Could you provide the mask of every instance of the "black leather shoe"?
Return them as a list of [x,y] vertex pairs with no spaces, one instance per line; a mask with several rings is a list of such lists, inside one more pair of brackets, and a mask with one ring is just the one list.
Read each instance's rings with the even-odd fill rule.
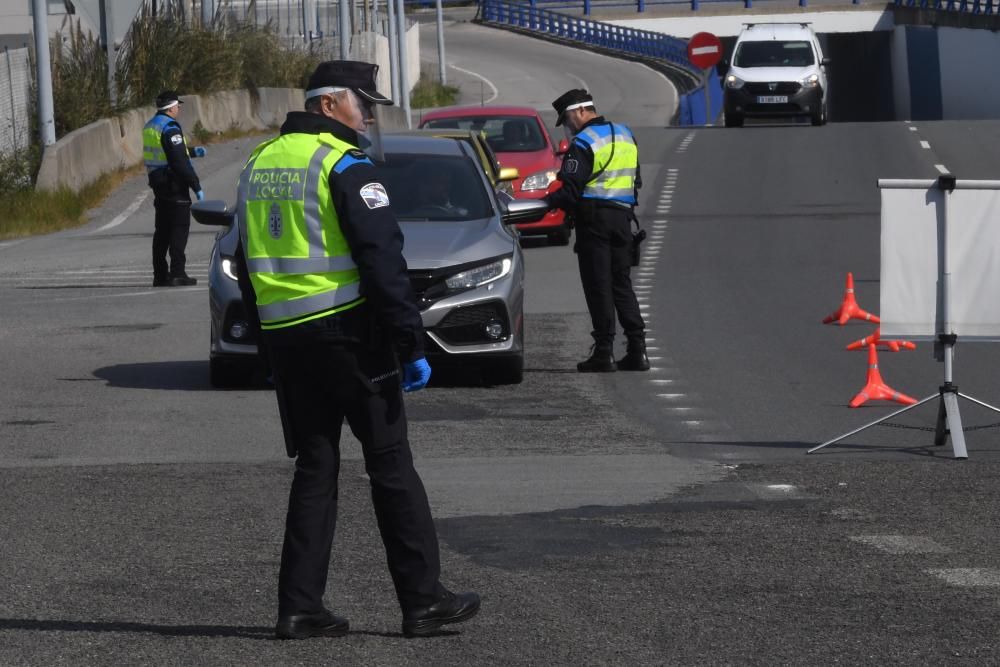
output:
[[340,637],[346,635],[350,629],[348,619],[334,615],[330,610],[325,610],[315,614],[303,614],[280,617],[276,625],[275,634],[278,639],[304,639],[314,637]]
[[432,635],[436,633],[443,625],[463,622],[470,619],[478,613],[480,606],[480,598],[478,594],[473,592],[457,593],[451,593],[444,599],[428,607],[420,608],[404,614],[402,629],[404,636],[411,638]]
[[650,365],[646,352],[645,341],[640,342],[629,342],[626,355],[615,363],[619,371],[649,371]]
[[192,286],[197,284],[197,279],[190,277],[186,275],[175,277],[170,279],[170,286]]
[[577,364],[577,368],[579,372],[613,372],[616,370],[615,361],[611,349],[595,346],[592,350],[591,356],[584,361]]

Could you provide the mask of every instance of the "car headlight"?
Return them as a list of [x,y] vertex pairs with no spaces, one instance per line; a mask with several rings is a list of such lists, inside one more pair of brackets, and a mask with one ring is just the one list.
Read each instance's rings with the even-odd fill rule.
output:
[[224,274],[231,279],[235,281],[237,280],[237,276],[235,272],[235,262],[233,257],[223,256],[221,262],[221,267]]
[[503,258],[484,265],[472,268],[453,275],[445,280],[445,284],[450,291],[462,291],[482,286],[502,278],[510,272],[513,261],[509,258]]
[[534,173],[525,178],[521,185],[521,191],[545,190],[552,183],[556,180],[557,174],[556,170],[547,170]]
[[817,86],[819,82],[818,74],[814,73],[805,78],[801,80],[801,84],[805,87],[809,88]]
[[734,89],[739,89],[744,85],[744,81],[735,75],[733,74],[728,74],[725,78],[726,87]]

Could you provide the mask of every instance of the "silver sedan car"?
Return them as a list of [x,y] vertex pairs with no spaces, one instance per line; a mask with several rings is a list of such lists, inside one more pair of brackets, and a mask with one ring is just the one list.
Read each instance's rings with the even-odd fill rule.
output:
[[[379,163],[380,177],[388,191],[392,208],[404,234],[404,254],[426,332],[425,348],[431,365],[477,366],[485,384],[514,384],[522,381],[524,344],[523,306],[524,294],[524,261],[515,224],[538,220],[547,212],[544,203],[528,200],[515,200],[493,188],[470,144],[453,139],[418,136],[391,135],[384,137],[385,162]],[[216,237],[209,266],[209,292],[211,321],[210,382],[219,388],[249,383],[261,365],[258,355],[259,328],[244,304],[237,284],[234,259],[239,234],[232,223],[234,212],[219,200],[195,203],[193,217],[201,223],[225,226]]]

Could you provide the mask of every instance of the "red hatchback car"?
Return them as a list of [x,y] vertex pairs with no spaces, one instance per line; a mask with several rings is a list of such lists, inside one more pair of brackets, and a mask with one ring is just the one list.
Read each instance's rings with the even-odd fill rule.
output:
[[[486,106],[447,107],[426,113],[420,123],[420,128],[473,130],[482,134],[496,155],[502,167],[518,168],[519,178],[512,182],[514,198],[537,199],[561,186],[556,179],[563,155],[568,149],[568,142],[562,140],[557,146],[553,142],[544,123],[536,110],[527,106]],[[571,231],[565,222],[563,211],[555,210],[549,212],[538,222],[517,225],[518,230],[525,235],[546,235],[550,242],[562,245],[569,243]]]

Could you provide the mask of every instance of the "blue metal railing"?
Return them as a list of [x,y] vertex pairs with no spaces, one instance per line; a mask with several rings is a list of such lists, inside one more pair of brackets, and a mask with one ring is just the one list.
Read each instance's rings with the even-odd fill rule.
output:
[[951,12],[968,13],[975,15],[989,15],[1000,14],[1000,0],[971,0],[916,0],[895,0],[895,5],[911,8],[928,9]]
[[664,60],[697,76],[698,72],[687,59],[685,41],[659,33],[620,26],[581,18],[541,8],[531,4],[515,3],[498,0],[483,0],[481,7],[483,21],[508,25],[568,40],[634,55]]
[[680,96],[677,122],[682,125],[701,125],[716,118],[722,107],[721,98],[722,93],[719,78],[712,69],[707,82],[711,99],[711,109],[707,111],[704,101],[705,87],[701,82],[703,73],[687,59],[687,41],[659,33],[610,24],[540,8],[536,5],[498,0],[481,0],[481,15],[484,22],[505,25],[623,54],[661,61],[683,71],[696,87]]
[[[643,13],[649,8],[654,8],[658,6],[689,6],[692,11],[698,11],[702,3],[711,4],[719,4],[728,3],[740,6],[744,9],[754,8],[754,0],[521,0],[526,4],[535,7],[542,5],[551,8],[578,11],[582,11],[583,15],[591,15],[594,8],[634,8],[636,12]],[[809,7],[808,0],[798,0],[798,7]],[[970,0],[944,0],[950,4],[965,3]],[[843,0],[844,4],[860,4],[861,0]],[[897,5],[901,2],[916,2],[917,0],[896,0]],[[937,2],[941,4],[942,0],[919,0],[923,2]],[[765,5],[770,4],[770,0],[757,0]],[[978,3],[982,0],[974,0]],[[992,3],[994,0],[986,0]]]

